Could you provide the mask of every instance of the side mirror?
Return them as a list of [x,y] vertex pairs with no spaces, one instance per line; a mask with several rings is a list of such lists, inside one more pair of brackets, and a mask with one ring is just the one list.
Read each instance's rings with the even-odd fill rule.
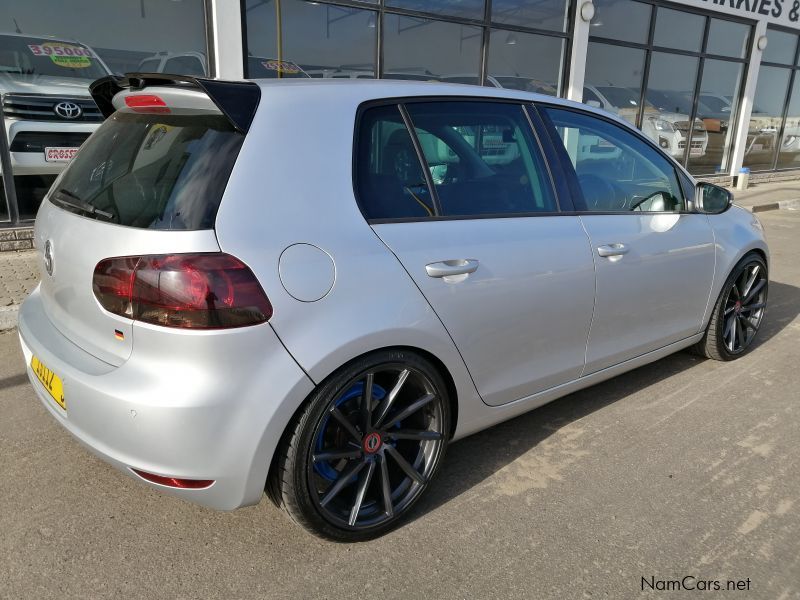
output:
[[733,202],[733,194],[725,188],[705,182],[701,182],[696,185],[695,200],[695,205],[698,212],[706,214],[719,214],[727,210]]

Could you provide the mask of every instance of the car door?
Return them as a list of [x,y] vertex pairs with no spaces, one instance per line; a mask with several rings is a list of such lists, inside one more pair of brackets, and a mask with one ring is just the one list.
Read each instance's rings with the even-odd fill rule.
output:
[[585,348],[594,300],[594,273],[590,249],[578,216],[559,214],[551,175],[522,105],[514,103],[452,99],[377,106],[362,111],[358,140],[356,181],[359,203],[375,232],[401,262],[445,326],[459,350],[485,403],[498,406],[577,378],[583,370]]
[[581,111],[550,106],[542,109],[553,139],[558,143],[565,166],[573,180],[575,206],[591,242],[597,277],[596,302],[587,349],[584,375],[597,371],[689,337],[700,331],[714,276],[715,252],[713,232],[706,216],[690,211],[674,164],[650,143],[632,131],[607,119]]

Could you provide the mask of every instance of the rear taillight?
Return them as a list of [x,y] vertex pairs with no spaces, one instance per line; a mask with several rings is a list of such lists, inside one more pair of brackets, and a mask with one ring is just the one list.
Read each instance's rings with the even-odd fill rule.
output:
[[125,105],[136,112],[153,113],[157,113],[162,114],[171,112],[167,105],[161,97],[155,95],[141,94],[125,96]]
[[93,278],[93,291],[103,308],[112,313],[139,321],[170,327],[197,329],[215,329],[245,326],[266,322],[272,315],[272,305],[251,270],[237,258],[223,253],[152,255],[134,257],[121,257],[105,259],[95,266]]

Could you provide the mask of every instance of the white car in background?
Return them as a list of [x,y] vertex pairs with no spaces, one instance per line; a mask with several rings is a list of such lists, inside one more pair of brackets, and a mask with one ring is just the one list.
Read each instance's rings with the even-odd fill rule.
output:
[[103,120],[103,116],[89,93],[89,83],[110,74],[110,70],[90,47],[77,41],[12,33],[0,33],[0,97],[14,175],[57,175],[72,158],[82,144]]
[[[644,107],[641,130],[671,156],[679,160],[683,158],[687,141],[690,117],[684,113],[666,110],[653,103],[648,92],[648,100]],[[628,88],[613,86],[584,85],[583,103],[608,111],[635,125],[639,107],[640,97],[638,93]],[[705,155],[708,142],[708,136],[702,121],[696,118],[694,128],[689,156],[695,158]]]

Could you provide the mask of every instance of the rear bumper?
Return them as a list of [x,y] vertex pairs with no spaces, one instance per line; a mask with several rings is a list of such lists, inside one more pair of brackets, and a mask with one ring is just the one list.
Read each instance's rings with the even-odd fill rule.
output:
[[[170,477],[215,480],[212,486],[198,490],[171,488],[147,482],[151,486],[211,508],[228,510],[260,501],[273,452],[288,421],[314,386],[281,344],[269,325],[217,332],[189,332],[148,327],[134,329],[135,350],[126,362],[117,368],[86,353],[61,334],[49,320],[37,289],[24,303],[19,314],[19,334],[29,377],[39,398],[54,418],[96,455],[128,475],[142,481],[130,468]],[[63,380],[67,410],[60,409],[33,374],[29,364],[34,354]]]

